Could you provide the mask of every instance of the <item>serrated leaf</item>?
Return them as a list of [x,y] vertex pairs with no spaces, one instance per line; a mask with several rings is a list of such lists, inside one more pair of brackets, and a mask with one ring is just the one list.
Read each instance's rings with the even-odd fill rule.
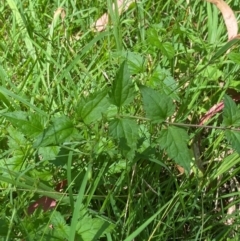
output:
[[239,65],[240,65],[240,54],[235,52],[231,52],[227,55],[228,59],[229,59],[231,60],[235,63]]
[[187,142],[189,138],[187,132],[184,130],[180,128],[174,126],[170,126],[166,129],[164,129],[160,131],[159,143],[161,149],[165,149],[169,157],[173,159],[175,162],[181,166],[189,173],[192,159],[190,152],[187,146]]
[[69,235],[69,233],[70,229],[68,225],[67,225],[65,220],[63,216],[62,216],[60,212],[54,211],[52,216],[51,217],[51,221],[50,221],[53,226],[52,234],[56,237],[58,237],[65,240],[66,238],[68,241]]
[[162,40],[161,40],[159,36],[160,36],[156,29],[152,28],[148,30],[148,34],[147,41],[149,42],[150,46],[154,46],[158,48],[164,56],[166,56],[168,59],[172,59],[174,57],[175,53],[175,51],[173,45],[169,42],[165,42]]
[[164,91],[164,93],[170,97],[175,100],[180,101],[180,97],[178,96],[178,92],[177,88],[178,84],[172,76],[170,71],[167,69],[162,68],[159,66],[157,66],[153,71],[148,81],[148,86],[153,88],[155,89],[159,89]]
[[68,118],[64,116],[63,117],[59,117],[53,120],[52,124],[37,137],[33,145],[35,147],[42,147],[50,145],[58,145],[66,141],[73,135],[75,131],[74,126],[71,120]]
[[150,28],[149,30],[148,28],[147,35],[147,40],[150,46],[154,46],[160,48],[161,44],[159,37],[159,34],[155,28]]
[[134,147],[136,146],[136,142],[138,138],[138,127],[135,121],[134,121],[130,119],[113,119],[109,124],[109,132],[112,137],[119,140],[123,138],[126,139],[127,145],[130,147]]
[[78,234],[81,238],[82,241],[99,240],[97,239],[101,237],[105,234],[108,233],[113,229],[114,225],[104,220],[102,220],[98,218],[93,218],[89,215],[86,213],[85,215],[80,218],[77,224],[77,228],[76,229]]
[[239,131],[227,130],[225,131],[225,135],[228,141],[236,151],[240,154],[240,133]]
[[144,73],[146,70],[146,63],[145,59],[140,53],[127,51],[116,52],[116,57],[122,56],[121,57],[122,60],[126,60],[127,59],[128,68],[130,73],[130,75],[132,75],[140,73]]
[[166,43],[162,43],[162,46],[161,44],[160,49],[163,55],[165,55],[165,56],[169,58],[167,59],[172,59],[174,57],[175,53],[174,47],[173,47],[171,43],[167,42]]
[[[11,157],[7,159],[7,164],[9,169],[10,168],[12,170],[17,170],[25,165],[24,158],[25,160],[28,150],[27,141],[23,134],[14,128],[15,127],[10,126],[7,130],[9,135],[8,138],[8,144],[9,148],[11,151]],[[6,166],[6,162],[2,162],[2,165]]]
[[43,117],[40,116],[36,113],[29,113],[21,111],[17,111],[13,112],[10,112],[2,114],[8,121],[25,135],[29,137],[35,137],[41,133],[43,131],[44,127],[44,122]]
[[60,150],[60,147],[58,146],[50,146],[46,147],[40,147],[38,151],[38,155],[40,155],[41,159],[41,160],[45,160],[49,161],[51,160],[55,160],[55,159],[57,156]]
[[79,116],[84,122],[84,123],[89,124],[96,121],[100,119],[103,113],[105,113],[110,104],[110,103],[107,97],[107,92],[105,89],[104,91],[98,92],[91,95],[85,99],[82,99],[79,104],[78,107],[77,112]]
[[125,62],[123,62],[114,80],[112,88],[112,91],[110,95],[112,103],[118,107],[128,104],[133,100],[134,96],[134,86],[130,79],[130,74],[128,68],[126,60]]
[[226,126],[239,126],[240,124],[240,110],[238,109],[236,104],[229,96],[225,95],[224,100],[223,118],[223,125]]
[[140,89],[142,94],[143,100],[143,106],[146,113],[146,117],[150,119],[154,122],[158,122],[160,123],[166,120],[166,118],[170,116],[174,113],[175,109],[172,99],[163,92],[158,92],[150,88],[143,86]]

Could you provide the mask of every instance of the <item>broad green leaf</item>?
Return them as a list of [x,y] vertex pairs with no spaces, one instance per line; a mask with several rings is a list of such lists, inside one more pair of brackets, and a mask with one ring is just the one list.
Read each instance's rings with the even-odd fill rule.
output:
[[145,59],[142,55],[142,54],[135,52],[126,51],[116,52],[116,58],[118,58],[120,54],[121,58],[121,60],[127,60],[128,68],[131,75],[137,74],[140,73],[144,73],[146,70],[146,63]]
[[148,28],[147,35],[147,40],[150,46],[154,46],[160,48],[161,44],[159,37],[159,34],[155,28],[150,28],[149,30]]
[[224,100],[223,118],[223,125],[226,126],[239,126],[240,124],[240,110],[238,109],[236,104],[229,96],[225,95]]
[[99,218],[84,217],[82,220],[81,218],[77,225],[77,232],[80,236],[83,241],[97,240],[105,234],[108,233],[113,229],[114,225],[105,221],[98,219]]
[[65,163],[67,163],[70,150],[63,147],[62,147],[57,154],[57,156],[49,162],[51,163],[57,167],[63,166],[67,164]]
[[225,132],[226,137],[228,141],[236,151],[240,154],[240,133],[239,131],[227,130]]
[[125,169],[126,171],[127,166],[126,164],[126,160],[120,160],[113,163],[113,164],[109,166],[108,170],[108,174],[112,175],[118,173],[122,173]]
[[178,85],[174,78],[172,77],[171,72],[167,69],[162,68],[158,65],[153,71],[147,83],[148,86],[153,88],[154,89],[159,89],[164,91],[166,95],[167,95],[173,99],[180,101],[180,97],[178,96],[178,92],[179,92],[177,87]]
[[150,88],[143,86],[140,89],[142,94],[143,100],[143,106],[146,113],[146,117],[150,119],[154,122],[160,122],[160,123],[166,120],[166,118],[170,116],[174,113],[175,109],[172,99],[163,92],[158,92]]
[[80,216],[76,229],[78,234],[81,238],[82,241],[98,240],[101,237],[105,234],[110,232],[114,227],[114,225],[113,224],[99,218],[94,218],[88,214],[88,211],[84,209],[85,210],[81,210],[82,216],[80,213],[79,218]]
[[175,53],[174,48],[171,43],[167,42],[166,43],[162,43],[162,46],[161,44],[160,49],[163,55],[165,55],[168,59],[172,59],[174,57]]
[[31,113],[20,111],[16,111],[14,112],[10,112],[2,114],[8,121],[25,135],[29,137],[35,137],[41,133],[43,131],[44,127],[44,118],[36,113]]
[[56,237],[61,238],[63,240],[68,240],[69,236],[70,229],[61,213],[57,211],[54,211],[51,217],[51,219],[50,221],[54,228],[53,228],[51,233]]
[[18,170],[24,167],[27,163],[25,162],[24,161],[27,155],[28,155],[29,149],[27,141],[23,134],[14,128],[15,127],[10,126],[7,130],[9,136],[8,137],[8,146],[11,151],[11,155],[7,160],[6,162],[0,162],[0,165],[6,166],[7,165],[10,170]]
[[228,59],[229,59],[233,61],[235,63],[239,65],[240,65],[240,53],[232,52],[231,52],[227,55]]
[[130,119],[114,119],[116,120],[112,120],[109,124],[109,129],[110,135],[114,138],[119,140],[121,139],[125,139],[129,147],[135,147],[138,137],[138,127],[135,121]]
[[64,117],[59,117],[53,120],[52,124],[37,137],[33,145],[35,147],[42,147],[50,145],[58,145],[69,139],[75,132],[75,130],[73,124],[69,118],[62,116]]
[[159,141],[160,147],[161,149],[165,149],[169,157],[173,159],[175,162],[181,166],[189,173],[192,159],[192,157],[188,148],[187,143],[188,139],[189,139],[188,135],[186,131],[180,128],[174,126],[170,126],[166,129],[161,130],[159,135],[160,135]]
[[96,121],[100,119],[102,115],[102,113],[105,113],[110,104],[108,99],[107,96],[107,91],[103,90],[105,91],[98,92],[91,95],[85,99],[82,99],[79,104],[77,112],[79,116],[84,122],[84,123],[89,124]]
[[49,146],[47,147],[40,147],[38,151],[38,155],[40,155],[40,159],[43,160],[48,160],[46,161],[55,160],[60,150],[60,147],[58,146]]
[[128,68],[126,60],[125,62],[123,62],[114,80],[112,88],[112,91],[110,95],[112,103],[118,107],[128,104],[133,100],[134,96],[134,86],[131,80],[130,79],[130,74]]
[[158,48],[164,56],[165,56],[169,59],[172,59],[174,57],[175,53],[175,51],[173,45],[169,42],[164,42],[159,36],[159,34],[156,29],[152,28],[153,29],[149,29],[148,33],[148,37],[147,39],[150,45],[150,46],[154,46]]
[[223,77],[223,72],[220,70],[219,70],[217,66],[213,66],[213,65],[211,66],[209,65],[205,67],[202,65],[199,65],[197,69],[197,70],[202,68],[204,67],[204,70],[202,72],[202,76],[212,81],[219,81],[219,79],[222,75]]

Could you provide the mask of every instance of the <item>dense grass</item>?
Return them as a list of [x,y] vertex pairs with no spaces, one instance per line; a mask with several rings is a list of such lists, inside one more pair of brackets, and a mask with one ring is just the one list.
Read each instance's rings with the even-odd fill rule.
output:
[[[224,138],[224,129],[192,127],[188,124],[199,125],[201,119],[212,106],[222,100],[225,93],[237,98],[239,87],[239,44],[234,45],[230,53],[222,52],[211,62],[212,58],[227,42],[227,34],[221,15],[213,5],[204,1],[166,1],[152,0],[133,3],[128,10],[119,16],[116,11],[111,10],[112,1],[81,1],[7,0],[0,5],[0,80],[1,115],[0,120],[0,170],[1,204],[0,234],[1,240],[126,240],[238,240],[239,235],[239,156]],[[163,127],[146,119],[139,88],[143,85],[164,93],[176,103],[176,111],[167,119],[171,123],[184,123],[189,136],[188,146],[192,156],[191,173],[185,173],[159,145],[159,134]],[[96,99],[107,90],[110,94],[123,60],[127,63],[134,89],[133,101],[119,108],[111,104],[94,123],[83,118],[83,106],[87,105],[89,98]],[[137,120],[139,139],[132,139],[132,145],[114,137],[118,134],[111,127],[111,121],[116,117]],[[108,9],[112,19],[104,32],[93,32],[94,22]],[[28,210],[31,203],[46,195],[52,203],[52,209],[44,205],[46,212],[40,207],[31,214]],[[213,127],[222,125],[222,113],[217,113],[206,123]],[[65,133],[56,140],[54,136],[60,125],[62,129],[70,129],[71,133]],[[239,10],[239,1],[228,1],[234,10]],[[60,191],[58,184],[67,183]],[[56,12],[60,6],[63,10]]]

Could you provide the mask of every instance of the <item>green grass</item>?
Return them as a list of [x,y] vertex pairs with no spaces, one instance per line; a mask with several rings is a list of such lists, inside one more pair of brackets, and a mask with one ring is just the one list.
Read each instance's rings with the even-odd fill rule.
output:
[[[75,241],[106,240],[110,241],[155,240],[238,240],[240,220],[239,215],[240,141],[239,132],[226,129],[230,127],[238,128],[239,109],[226,94],[237,99],[239,90],[239,39],[227,43],[227,33],[221,15],[214,5],[203,1],[162,1],[152,0],[133,3],[128,10],[119,16],[111,7],[114,1],[56,1],[37,0],[33,1],[6,0],[0,7],[0,186],[0,240],[44,240],[66,240]],[[206,122],[211,128],[194,127],[189,124],[199,125],[200,120],[211,107],[224,99],[225,109]],[[92,27],[95,21],[109,9],[110,23],[103,32],[94,32]],[[28,211],[29,206],[44,195],[51,201],[57,201],[52,208],[44,206],[46,211],[39,207],[30,215]],[[231,7],[238,12],[239,1],[228,1]],[[67,15],[62,18],[54,12],[61,7]],[[63,181],[67,184],[60,191],[58,187]],[[197,162],[203,166],[204,171],[199,170]],[[180,166],[184,167],[185,173],[179,171]],[[181,129],[177,123],[185,125]],[[234,206],[235,212],[229,212]]]

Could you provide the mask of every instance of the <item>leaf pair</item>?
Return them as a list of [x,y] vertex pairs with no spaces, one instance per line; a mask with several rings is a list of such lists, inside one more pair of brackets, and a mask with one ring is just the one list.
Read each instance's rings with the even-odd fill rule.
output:
[[[180,128],[171,126],[166,129],[161,130],[159,134],[159,140],[160,148],[166,151],[169,157],[173,159],[177,163],[182,166],[188,172],[190,171],[191,155],[187,146],[188,136],[186,131]],[[166,119],[174,114],[175,110],[175,106],[171,98],[163,92],[159,92],[145,86],[139,86],[142,97],[143,107],[147,118],[153,123],[163,123]],[[138,136],[138,126],[135,120],[124,118],[117,118],[109,122],[109,134],[115,139],[119,140],[119,145],[122,150],[125,150],[126,156],[132,158],[137,147]],[[112,91],[110,95],[112,103],[118,107],[119,109],[125,105],[131,103],[135,95],[134,87],[130,79],[130,76],[126,61],[121,66],[112,87]]]
[[[158,133],[159,137],[158,141],[161,149],[166,151],[169,157],[173,159],[177,163],[180,165],[188,172],[190,171],[190,166],[192,159],[190,152],[187,146],[187,142],[189,138],[187,132],[183,129],[173,126],[169,126],[165,129],[163,129]],[[154,123],[163,123],[169,117],[173,115],[175,110],[175,106],[171,98],[163,92],[159,92],[147,87],[143,86],[140,88],[143,99],[143,106],[146,113],[146,117],[150,119]]]

